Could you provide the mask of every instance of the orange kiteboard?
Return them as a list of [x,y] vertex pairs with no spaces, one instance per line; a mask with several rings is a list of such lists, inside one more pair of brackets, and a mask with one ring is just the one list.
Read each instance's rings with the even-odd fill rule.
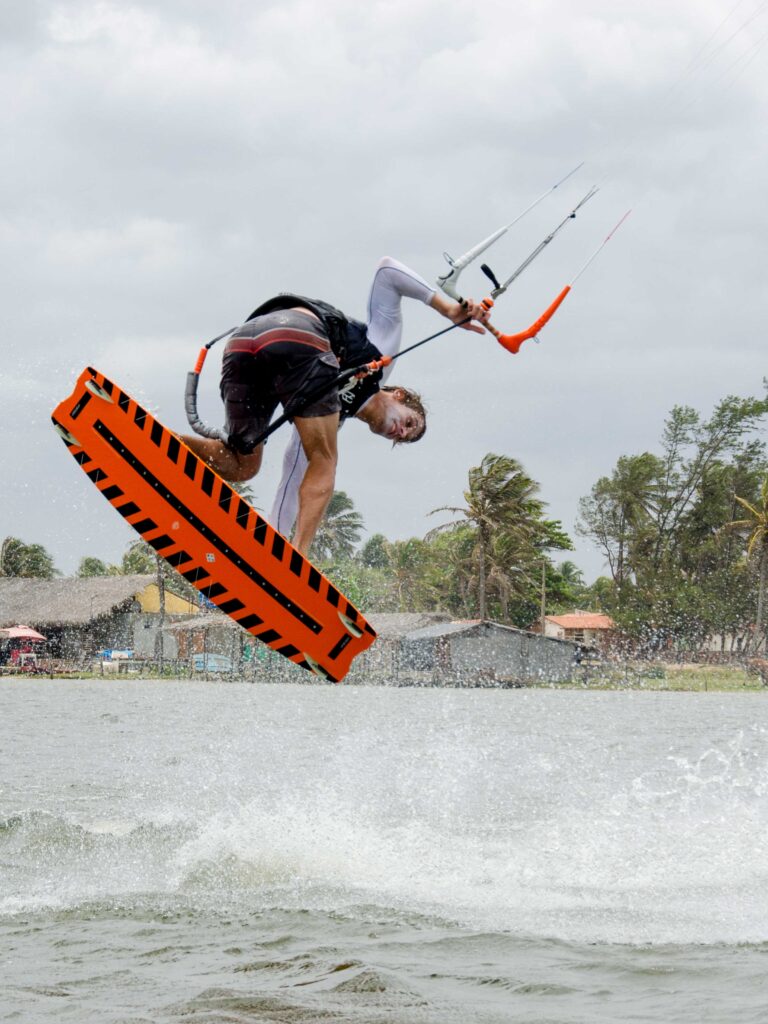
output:
[[371,645],[377,634],[360,613],[331,582],[177,437],[104,375],[89,367],[80,375],[72,395],[58,405],[52,415],[52,422],[72,455],[105,498],[156,552],[209,600],[260,641],[299,666],[337,683],[347,673],[353,658]]

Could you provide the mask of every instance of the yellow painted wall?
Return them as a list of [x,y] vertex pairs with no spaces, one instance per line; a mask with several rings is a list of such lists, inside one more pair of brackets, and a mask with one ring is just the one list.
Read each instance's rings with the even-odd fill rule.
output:
[[[177,596],[166,588],[165,595],[165,607],[167,615],[191,615],[199,612],[198,605],[184,598]],[[136,595],[136,599],[140,604],[142,612],[149,613],[159,613],[160,609],[159,590],[157,584],[153,583],[149,585]]]

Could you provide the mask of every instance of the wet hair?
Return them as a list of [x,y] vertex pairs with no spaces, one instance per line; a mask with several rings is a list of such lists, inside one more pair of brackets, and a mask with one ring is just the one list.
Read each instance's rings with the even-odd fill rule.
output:
[[418,393],[410,389],[400,386],[392,386],[386,385],[381,387],[381,392],[400,392],[401,397],[398,399],[403,405],[417,413],[421,416],[422,424],[422,428],[417,435],[406,440],[398,440],[393,443],[397,444],[414,443],[422,438],[426,430],[426,423],[427,417],[426,410],[421,397]]

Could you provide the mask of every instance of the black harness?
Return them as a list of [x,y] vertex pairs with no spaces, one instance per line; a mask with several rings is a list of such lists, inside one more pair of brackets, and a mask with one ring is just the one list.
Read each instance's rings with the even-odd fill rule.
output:
[[[326,331],[332,350],[339,360],[341,371],[382,358],[381,353],[368,339],[366,325],[360,321],[350,318],[331,304],[292,293],[281,293],[258,306],[248,317],[246,322],[275,311],[300,307],[308,309],[318,317]],[[354,377],[339,387],[339,396],[342,404],[341,418],[353,417],[368,399],[379,391],[382,374],[380,370],[360,378]]]

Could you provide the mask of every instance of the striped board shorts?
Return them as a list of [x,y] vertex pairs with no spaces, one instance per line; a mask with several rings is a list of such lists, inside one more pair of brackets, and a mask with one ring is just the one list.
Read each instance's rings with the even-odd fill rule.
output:
[[[282,405],[285,412],[303,417],[320,417],[340,412],[340,401],[335,381],[339,371],[339,362],[332,350],[325,328],[313,314],[293,309],[276,311],[257,317],[238,328],[225,347],[220,388],[225,411],[225,430],[230,448],[242,454],[250,454],[256,447],[256,439],[268,426],[278,404]],[[313,394],[317,396],[307,406],[302,405]],[[329,387],[323,394],[323,383]]]

